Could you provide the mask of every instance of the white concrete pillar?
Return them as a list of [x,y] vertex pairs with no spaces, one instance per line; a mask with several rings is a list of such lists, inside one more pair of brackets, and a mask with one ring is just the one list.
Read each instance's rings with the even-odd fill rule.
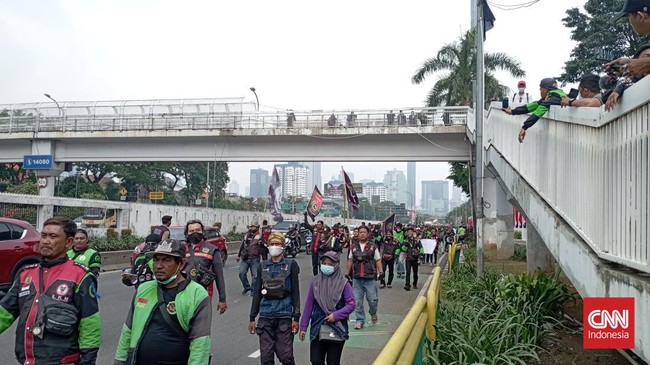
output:
[[483,192],[485,205],[484,211],[485,215],[483,222],[483,230],[484,244],[487,249],[492,248],[497,248],[497,257],[501,259],[506,259],[511,257],[514,252],[513,225],[512,206],[509,202],[507,194],[501,187],[496,178],[488,169],[485,169],[484,176],[484,188]]
[[536,228],[529,222],[527,224],[527,231],[528,235],[526,243],[527,253],[527,271],[530,273],[540,269],[545,272],[553,272],[555,259],[540,236]]
[[[50,197],[54,196],[56,181],[55,177],[62,172],[56,168],[51,170],[34,170],[36,174],[37,184],[39,188],[39,196],[46,197]],[[54,142],[50,140],[37,140],[32,141],[31,154],[36,155],[54,155]],[[38,206],[37,213],[37,222],[36,229],[41,230],[44,222],[54,214],[54,206],[50,204]]]

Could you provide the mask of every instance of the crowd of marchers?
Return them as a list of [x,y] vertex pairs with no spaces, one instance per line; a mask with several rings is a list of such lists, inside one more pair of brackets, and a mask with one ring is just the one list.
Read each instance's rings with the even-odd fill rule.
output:
[[[361,224],[351,230],[341,223],[329,227],[320,221],[310,225],[306,214],[302,231],[292,226],[287,234],[272,231],[267,222],[250,224],[237,254],[244,295],[251,294],[248,332],[258,335],[261,364],[274,364],[276,356],[282,364],[295,364],[293,344],[295,335],[302,341],[310,340],[310,360],[312,364],[340,364],[345,343],[349,338],[349,317],[355,313],[354,330],[362,330],[366,324],[364,301],[368,303],[369,323],[377,324],[379,289],[391,289],[395,275],[404,279],[404,290],[418,289],[418,265],[423,264],[436,265],[439,251],[446,250],[454,239],[463,240],[468,233],[466,227],[415,225],[396,223]],[[218,293],[217,310],[219,314],[226,313],[227,305],[223,265],[225,250],[207,241],[204,236],[205,227],[200,220],[189,220],[184,227],[185,240],[170,239],[171,216],[164,216],[161,224],[135,249],[131,268],[123,272],[122,283],[135,289],[115,352],[114,364],[209,364],[212,358],[211,347],[212,298],[215,286]],[[14,353],[18,362],[25,365],[95,364],[101,343],[101,323],[97,292],[101,263],[101,255],[88,246],[88,233],[66,218],[55,217],[45,220],[38,247],[41,255],[40,263],[23,268],[0,303],[0,334],[17,321]],[[312,279],[302,307],[299,285],[300,266],[285,254],[290,237],[295,234],[312,236],[311,244],[304,249],[312,258]],[[438,242],[433,252],[424,255],[422,239]]]

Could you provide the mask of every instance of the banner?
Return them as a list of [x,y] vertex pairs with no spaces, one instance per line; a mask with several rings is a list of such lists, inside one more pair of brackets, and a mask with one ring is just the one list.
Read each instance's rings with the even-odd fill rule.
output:
[[277,171],[274,167],[271,183],[269,186],[269,205],[270,211],[273,217],[274,221],[279,222],[283,221],[280,198],[280,194],[281,186],[279,176]]
[[433,254],[436,248],[437,244],[437,240],[433,239],[420,239],[425,254]]
[[517,209],[513,207],[513,214],[514,228],[526,228],[526,219]]
[[395,213],[393,213],[387,218],[382,222],[382,237],[386,237],[386,232],[390,231],[392,233],[394,229],[395,221]]
[[312,195],[311,199],[307,207],[307,212],[313,221],[315,221],[315,217],[320,213],[323,200],[323,196],[319,190],[317,186],[315,186]]
[[356,211],[359,207],[359,199],[355,191],[352,183],[347,173],[343,170],[342,169],[344,177],[344,182],[346,186],[347,197],[346,197],[351,206]]

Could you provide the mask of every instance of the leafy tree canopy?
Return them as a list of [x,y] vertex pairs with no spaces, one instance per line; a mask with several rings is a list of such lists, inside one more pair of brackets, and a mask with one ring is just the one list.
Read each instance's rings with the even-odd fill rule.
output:
[[564,82],[578,82],[583,75],[591,73],[601,73],[603,64],[607,61],[621,57],[633,55],[641,44],[650,43],[650,37],[640,37],[634,32],[626,18],[616,22],[612,21],[613,16],[622,8],[624,0],[588,0],[584,6],[585,13],[576,8],[567,9],[567,15],[563,20],[564,25],[571,30],[571,39],[577,43],[573,49],[570,58],[565,64],[564,73],[560,76]]

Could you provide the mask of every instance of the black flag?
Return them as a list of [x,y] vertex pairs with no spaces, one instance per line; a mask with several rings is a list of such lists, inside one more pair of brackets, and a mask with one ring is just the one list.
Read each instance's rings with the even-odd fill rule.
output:
[[280,199],[279,200],[281,186],[279,176],[277,171],[278,170],[274,168],[270,186],[269,187],[269,201],[270,211],[273,217],[274,221],[279,222],[283,221]]
[[395,219],[396,214],[394,213],[393,213],[382,222],[382,237],[386,237],[386,232],[390,232],[392,233],[394,229]]
[[346,198],[354,210],[357,210],[359,207],[359,199],[354,189],[351,181],[347,173],[343,170],[344,178],[344,182],[346,186],[346,191],[347,195]]

